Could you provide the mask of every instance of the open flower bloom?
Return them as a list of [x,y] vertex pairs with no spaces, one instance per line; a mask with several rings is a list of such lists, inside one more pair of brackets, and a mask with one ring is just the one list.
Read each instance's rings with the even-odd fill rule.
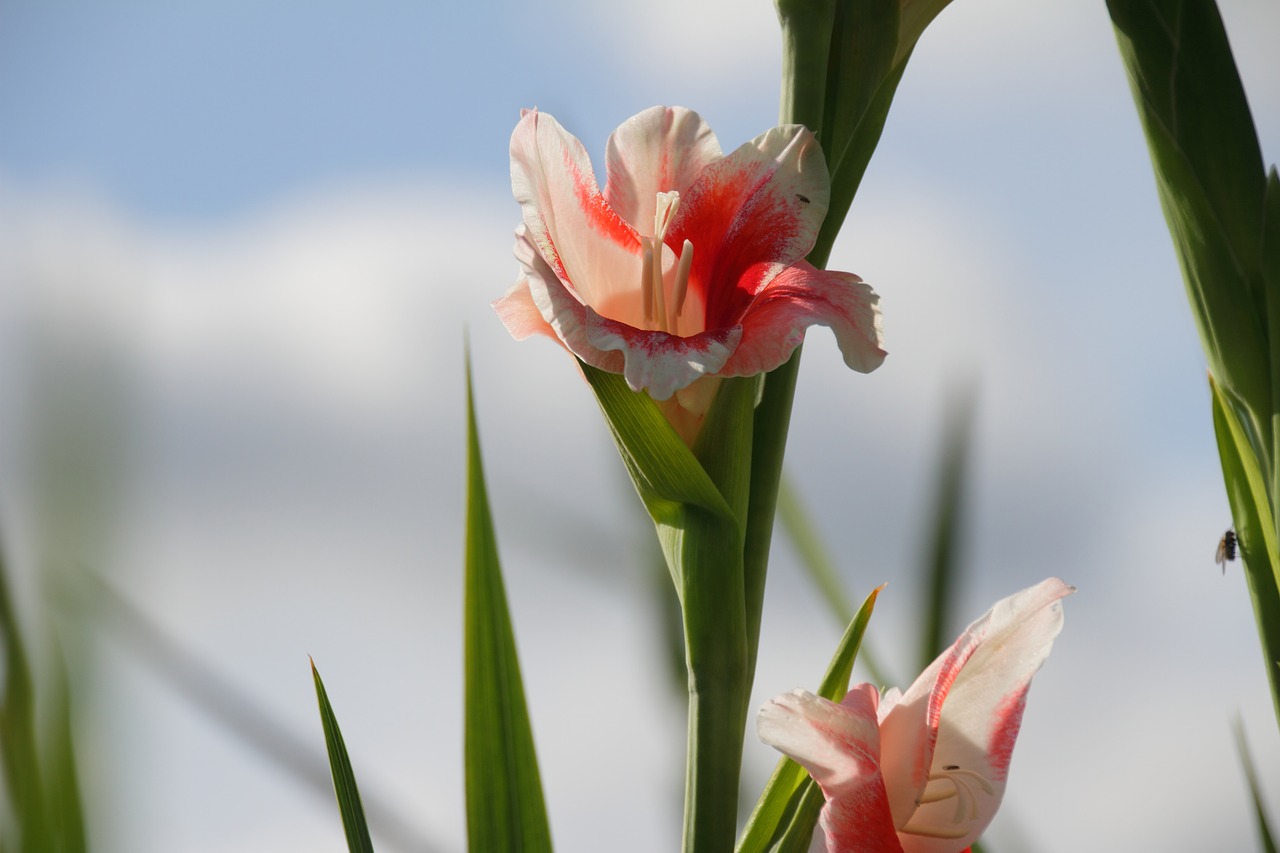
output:
[[514,249],[522,270],[516,283],[493,307],[515,339],[547,334],[587,364],[624,376],[630,387],[660,401],[673,424],[689,441],[715,393],[715,377],[749,376],[775,369],[790,357],[812,323],[832,327],[848,367],[867,373],[883,361],[877,296],[854,274],[819,270],[802,260],[812,247],[829,205],[829,174],[813,133],[798,125],[773,128],[725,157],[712,131],[694,111],[655,106],[627,120],[608,140],[605,189],[600,191],[583,145],[548,115],[526,110],[511,137],[512,190],[523,211]]
[[882,699],[873,685],[860,683],[838,704],[800,690],[773,699],[758,715],[759,737],[805,767],[823,791],[826,801],[820,820],[830,853],[958,853],[967,849],[987,827],[1001,800],[1031,678],[1046,658],[1063,623],[1060,599],[1075,590],[1053,577],[1001,601],[974,623],[903,693],[890,689]]

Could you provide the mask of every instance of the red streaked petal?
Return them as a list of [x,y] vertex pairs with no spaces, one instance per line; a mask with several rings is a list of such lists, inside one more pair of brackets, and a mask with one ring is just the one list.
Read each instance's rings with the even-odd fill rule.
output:
[[880,743],[876,711],[878,693],[871,684],[857,685],[839,705],[799,689],[771,700],[758,714],[757,727],[759,738],[803,765],[821,788],[827,801],[822,812],[821,825],[826,835],[828,853],[901,853],[902,849],[895,832],[879,767]]
[[610,136],[606,151],[606,182],[604,197],[611,208],[625,221],[642,234],[652,235],[657,193],[674,190],[684,194],[705,167],[721,159],[723,155],[715,135],[697,113],[682,107],[655,106],[628,119]]
[[638,289],[639,265],[639,245],[635,231],[618,217],[599,192],[587,153],[579,140],[561,127],[553,117],[531,110],[524,114],[513,133],[510,148],[513,195],[520,204],[529,239],[562,282],[573,289],[587,304],[596,304],[620,290]]
[[[583,303],[563,284],[535,247],[525,229],[518,229],[515,251],[524,275],[512,290],[494,305],[514,336],[519,329],[527,334],[549,331],[564,347],[590,365],[625,377],[632,390],[646,390],[654,400],[665,400],[705,376],[717,375],[738,343],[742,329],[717,330],[685,338],[661,332],[642,330],[602,316]],[[529,315],[530,304],[546,324],[545,331]]]
[[[1058,579],[1052,578],[1000,601],[974,623],[920,676],[881,725],[885,780],[895,821],[902,833],[906,853],[947,853],[976,840],[993,817],[1004,793],[1010,755],[1020,724],[1025,697],[1033,675],[1044,662],[1063,623],[1060,599],[1074,590]],[[944,793],[952,786],[957,796],[916,807],[929,778],[950,775],[963,784],[934,780]],[[961,830],[965,832],[944,842],[936,836]],[[966,796],[968,805],[961,820],[958,807]]]
[[878,295],[856,275],[817,269],[802,260],[775,275],[747,309],[741,320],[743,331],[742,341],[722,372],[727,376],[744,376],[773,370],[787,360],[804,338],[806,328],[815,324],[827,326],[834,332],[846,364],[852,369],[866,373],[878,368],[885,357]]
[[811,133],[798,125],[777,128],[742,146],[723,159],[707,166],[682,198],[681,206],[665,240],[669,246],[681,246],[686,238],[696,247],[689,287],[703,296],[707,329],[735,326],[753,297],[768,283],[768,275],[802,258],[812,246],[829,203],[829,176],[819,145]]

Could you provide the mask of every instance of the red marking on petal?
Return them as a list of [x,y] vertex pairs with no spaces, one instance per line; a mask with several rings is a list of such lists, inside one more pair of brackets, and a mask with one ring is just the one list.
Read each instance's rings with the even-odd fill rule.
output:
[[1006,697],[994,711],[994,723],[987,748],[991,767],[996,780],[1003,780],[1007,775],[1012,753],[1019,731],[1029,687],[1029,683],[1021,689]]
[[577,200],[586,216],[587,222],[591,228],[619,245],[639,251],[638,235],[635,230],[618,216],[602,195],[592,175],[582,173],[568,152],[566,152],[564,165],[573,183]]

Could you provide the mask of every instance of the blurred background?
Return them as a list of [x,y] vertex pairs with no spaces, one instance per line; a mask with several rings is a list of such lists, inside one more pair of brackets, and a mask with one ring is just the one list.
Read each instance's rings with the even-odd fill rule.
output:
[[[515,281],[507,144],[521,107],[539,106],[579,136],[599,165],[609,131],[656,102],[699,109],[728,151],[776,123],[780,58],[776,19],[768,0],[655,0],[640,8],[572,0],[519,3],[47,3],[0,0],[0,526],[23,622],[41,661],[61,647],[72,671],[74,719],[91,842],[102,851],[344,850],[337,809],[191,701],[158,667],[164,648],[202,659],[319,757],[324,747],[306,655],[320,665],[366,798],[402,815],[421,850],[462,850],[461,562],[464,335],[470,336],[484,452],[554,835],[560,849],[677,850],[683,755],[683,707],[666,666],[650,532],[589,391],[564,353],[546,341],[512,342],[487,305]],[[992,851],[1238,850],[1257,844],[1230,723],[1242,716],[1272,804],[1280,799],[1280,744],[1240,565],[1215,566],[1214,547],[1230,522],[1212,431],[1204,366],[1104,3],[955,0],[922,37],[830,266],[862,274],[882,295],[889,360],[871,377],[847,372],[826,329],[808,336],[787,465],[854,598],[887,580],[868,638],[903,688],[919,670],[920,583],[949,402],[966,387],[976,396],[953,634],[1000,597],[1055,574],[1076,585],[1061,638],[1032,692],[1004,807],[988,836]],[[819,679],[841,630],[779,536],[770,577],[755,702]],[[1222,10],[1269,161],[1280,159],[1280,5],[1262,0],[1223,0]],[[777,755],[748,736],[746,787],[753,799]],[[102,575],[147,624],[82,576]]]

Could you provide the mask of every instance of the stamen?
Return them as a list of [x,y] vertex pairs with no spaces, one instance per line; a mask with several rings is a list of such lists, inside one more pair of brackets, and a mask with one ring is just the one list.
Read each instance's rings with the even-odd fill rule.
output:
[[653,306],[652,311],[662,331],[666,331],[666,316],[664,286],[662,272],[662,249],[663,245],[661,237],[654,236],[651,253],[651,274]]
[[653,323],[653,251],[647,240],[643,242],[641,282],[641,292],[644,315],[646,325]]
[[671,333],[675,333],[677,329],[677,320],[681,317],[687,294],[689,278],[693,257],[693,244],[687,238],[683,244],[675,279],[672,298],[673,303],[670,324]]

